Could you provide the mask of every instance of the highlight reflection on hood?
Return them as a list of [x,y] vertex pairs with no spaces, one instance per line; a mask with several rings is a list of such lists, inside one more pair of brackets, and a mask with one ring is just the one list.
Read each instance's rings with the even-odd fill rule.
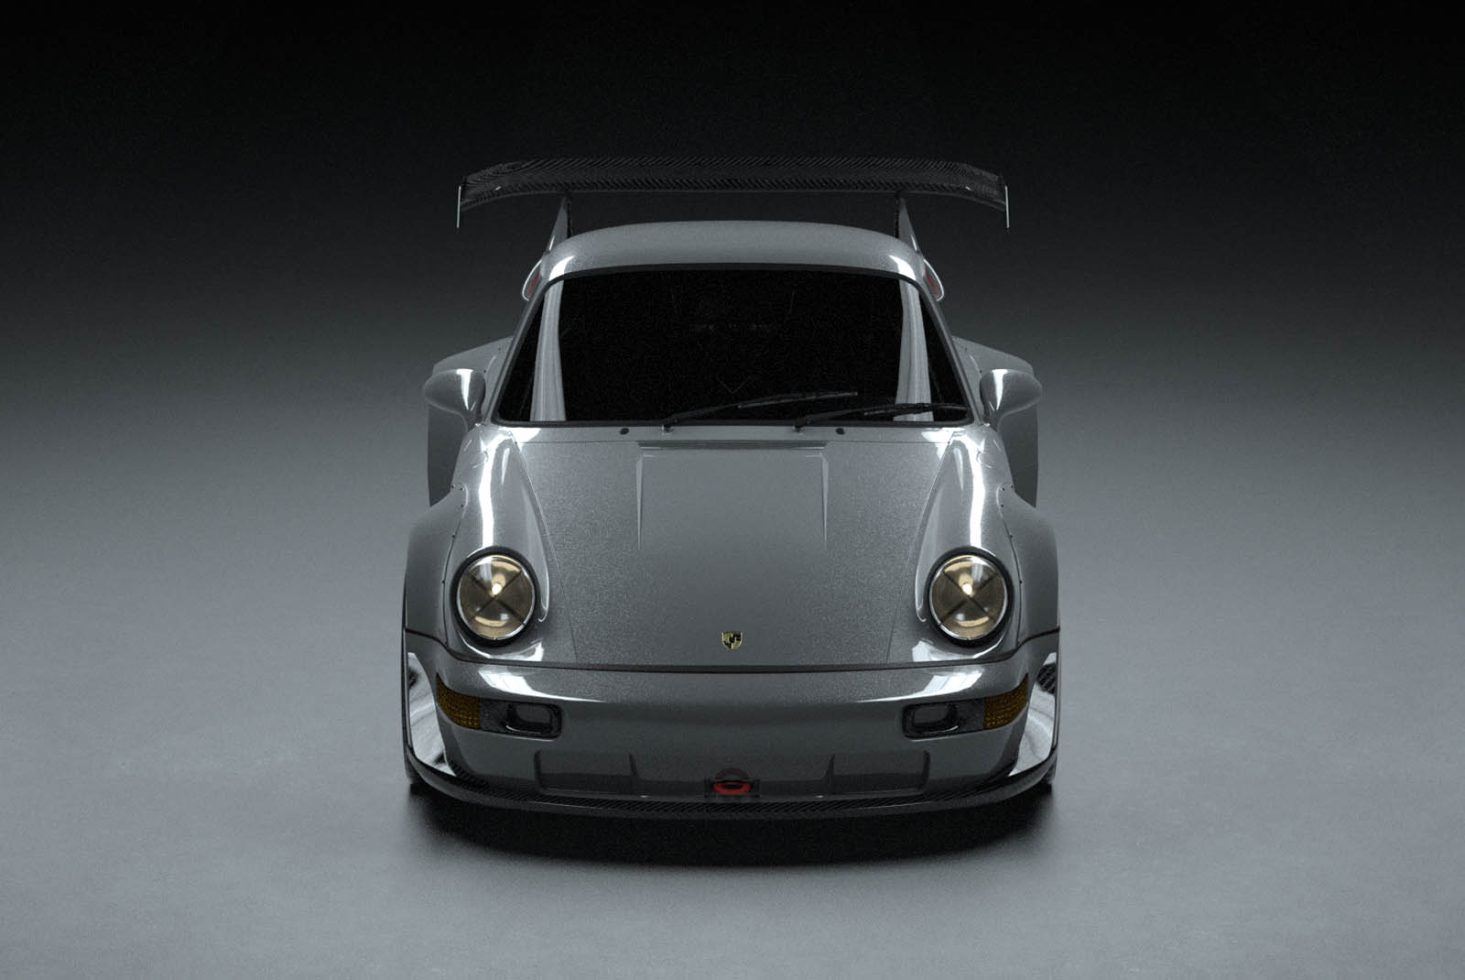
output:
[[[982,436],[961,438],[941,430],[873,431],[870,438],[824,437],[715,439],[689,431],[670,438],[608,438],[604,430],[576,437],[567,431],[507,431],[478,443],[485,451],[454,550],[452,567],[477,550],[500,546],[526,556],[540,583],[543,645],[503,653],[519,660],[639,667],[798,668],[940,661],[972,654],[934,640],[920,620],[929,565],[956,543],[968,542],[1003,555],[1005,538],[982,465]],[[733,652],[718,640],[723,631],[741,631],[745,641]]]

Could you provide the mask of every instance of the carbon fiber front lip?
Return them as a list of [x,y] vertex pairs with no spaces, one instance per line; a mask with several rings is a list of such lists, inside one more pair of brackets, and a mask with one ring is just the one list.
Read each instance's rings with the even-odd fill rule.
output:
[[491,785],[468,777],[449,776],[418,761],[410,752],[406,760],[428,786],[444,795],[469,803],[517,810],[642,819],[803,819],[905,814],[983,805],[1008,799],[1038,785],[1056,761],[1056,750],[1044,762],[1018,775],[983,784],[918,795],[891,797],[835,798],[777,801],[736,798],[721,800],[666,800],[581,796],[553,796]]

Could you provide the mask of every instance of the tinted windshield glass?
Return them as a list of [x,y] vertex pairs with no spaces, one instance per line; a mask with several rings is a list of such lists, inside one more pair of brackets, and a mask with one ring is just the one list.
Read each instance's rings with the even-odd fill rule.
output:
[[[915,287],[897,278],[854,272],[795,269],[659,269],[590,274],[551,285],[516,355],[498,409],[503,420],[584,423],[653,422],[700,409],[718,409],[696,417],[696,422],[789,420],[811,413],[911,402],[965,403],[947,352]],[[919,416],[918,422],[965,420],[966,410],[947,406]],[[913,416],[851,418],[852,424],[893,424]],[[739,407],[735,403],[761,399],[779,403]]]

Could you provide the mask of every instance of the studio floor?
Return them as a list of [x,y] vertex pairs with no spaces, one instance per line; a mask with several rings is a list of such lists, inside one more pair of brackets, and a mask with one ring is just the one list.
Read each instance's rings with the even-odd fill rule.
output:
[[1453,975],[1465,961],[1462,745],[1461,452],[1458,393],[1424,371],[1414,399],[1372,404],[1353,396],[1368,368],[1343,351],[1301,398],[1289,368],[1312,357],[1305,338],[1258,368],[1225,358],[1226,331],[1195,344],[1105,345],[1033,330],[1024,349],[1045,381],[1042,502],[1058,528],[1063,571],[1065,690],[1061,771],[1053,794],[967,814],[751,825],[613,821],[481,811],[408,793],[397,744],[397,603],[407,526],[423,505],[420,361],[405,357],[411,337],[360,350],[344,367],[306,340],[292,366],[227,348],[235,370],[216,386],[187,381],[204,348],[157,349],[141,360],[118,357],[81,378],[106,406],[48,385],[48,369],[10,378],[4,432],[4,685],[0,689],[0,974],[14,977],[310,974],[558,976],[949,975]]

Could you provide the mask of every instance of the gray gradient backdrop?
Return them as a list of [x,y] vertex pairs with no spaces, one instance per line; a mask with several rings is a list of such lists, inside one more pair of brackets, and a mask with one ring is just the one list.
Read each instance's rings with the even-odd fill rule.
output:
[[[731,25],[670,15],[505,25],[484,36],[381,30],[260,43],[238,31],[10,38],[6,60],[3,345],[0,374],[0,976],[480,973],[499,975],[1116,975],[1459,975],[1465,958],[1465,760],[1460,712],[1465,699],[1465,426],[1459,85],[1442,45],[1356,26],[1292,32],[1237,19],[1200,33],[1076,23],[1062,33],[995,26],[979,41],[889,15],[867,23],[751,12]],[[914,214],[958,332],[1031,359],[1045,385],[1041,503],[1059,529],[1066,661],[1062,771],[1053,797],[968,815],[732,827],[584,821],[478,812],[407,794],[398,753],[396,627],[407,527],[425,505],[423,378],[434,359],[508,331],[517,287],[548,231],[550,203],[510,202],[451,231],[450,199],[459,174],[509,157],[612,153],[871,153],[957,157],[1006,172],[1014,188],[1014,230],[975,208],[925,203]],[[584,216],[600,224],[648,213],[609,200]],[[839,215],[835,201],[788,202],[799,216]],[[888,215],[856,201],[845,214],[874,223]]]

